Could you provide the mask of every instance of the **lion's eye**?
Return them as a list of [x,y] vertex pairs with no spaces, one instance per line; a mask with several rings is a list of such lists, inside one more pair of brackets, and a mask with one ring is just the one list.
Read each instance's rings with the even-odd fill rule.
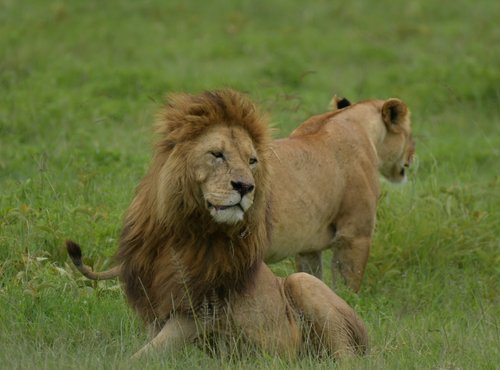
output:
[[249,160],[249,164],[252,165],[256,164],[258,162],[257,158],[253,157],[252,156]]
[[221,152],[211,152],[211,153],[215,158],[220,159],[224,159],[224,154]]

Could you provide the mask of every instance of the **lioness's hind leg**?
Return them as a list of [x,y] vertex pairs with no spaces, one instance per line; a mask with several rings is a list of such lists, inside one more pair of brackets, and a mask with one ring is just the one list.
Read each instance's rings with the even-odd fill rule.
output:
[[320,279],[322,279],[323,272],[322,265],[322,253],[321,251],[315,252],[298,254],[295,258],[296,266],[296,272],[305,272],[315,276]]
[[352,354],[362,354],[367,351],[368,343],[367,331],[362,321],[355,312],[343,299],[338,296],[325,284],[315,277],[305,273],[295,273],[286,278],[285,287],[291,301],[296,310],[302,314],[305,322],[311,325],[319,343],[337,358]]
[[336,241],[333,247],[332,266],[332,272],[333,288],[338,287],[339,281],[342,279],[348,287],[357,292],[359,291],[362,281],[370,250],[371,238],[369,237],[347,237],[341,236]]
[[156,336],[148,343],[133,355],[132,359],[137,359],[144,355],[160,348],[167,349],[175,349],[194,339],[197,333],[197,328],[196,323],[193,319],[181,317],[171,317],[165,324]]

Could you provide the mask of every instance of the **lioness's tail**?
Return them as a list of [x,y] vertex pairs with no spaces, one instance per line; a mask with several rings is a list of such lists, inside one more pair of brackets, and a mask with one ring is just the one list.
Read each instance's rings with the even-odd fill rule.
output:
[[313,276],[306,273],[295,273],[286,278],[285,285],[287,293],[297,311],[301,313],[307,323],[311,324],[314,333],[322,346],[329,350],[335,357],[340,358],[352,354],[365,354],[368,350],[368,337],[366,328],[363,322],[352,308],[341,298],[334,293],[325,283]]
[[87,278],[93,280],[106,280],[115,278],[119,276],[121,269],[121,265],[116,266],[108,270],[100,272],[93,272],[87,265],[83,264],[82,257],[82,252],[80,246],[76,243],[67,239],[66,243],[66,247],[69,255],[76,268]]

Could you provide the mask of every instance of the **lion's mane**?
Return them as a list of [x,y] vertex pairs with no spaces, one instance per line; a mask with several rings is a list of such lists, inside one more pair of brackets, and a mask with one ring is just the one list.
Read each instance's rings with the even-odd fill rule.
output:
[[[120,275],[129,302],[147,324],[162,325],[174,311],[191,314],[208,301],[224,302],[232,292],[240,293],[248,289],[262,259],[264,246],[268,244],[270,236],[270,216],[267,204],[268,184],[268,149],[270,138],[265,117],[261,115],[246,96],[231,90],[218,90],[197,95],[181,94],[171,95],[158,117],[157,132],[159,137],[148,172],[136,190],[135,198],[126,213],[117,258],[123,267]],[[255,176],[256,189],[253,205],[246,213],[243,221],[235,225],[223,225],[215,223],[204,207],[203,200],[190,166],[189,155],[201,134],[209,127],[218,124],[242,127],[250,136],[260,159]]]

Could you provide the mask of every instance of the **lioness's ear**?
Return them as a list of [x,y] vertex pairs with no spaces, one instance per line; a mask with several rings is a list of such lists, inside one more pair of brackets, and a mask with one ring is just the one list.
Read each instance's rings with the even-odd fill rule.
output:
[[350,101],[344,97],[345,98],[339,98],[335,94],[330,102],[330,109],[333,111],[344,108],[351,105]]
[[383,105],[381,110],[382,118],[387,127],[388,131],[396,132],[400,132],[401,126],[404,122],[408,114],[408,110],[406,105],[399,99],[391,98],[386,101]]

